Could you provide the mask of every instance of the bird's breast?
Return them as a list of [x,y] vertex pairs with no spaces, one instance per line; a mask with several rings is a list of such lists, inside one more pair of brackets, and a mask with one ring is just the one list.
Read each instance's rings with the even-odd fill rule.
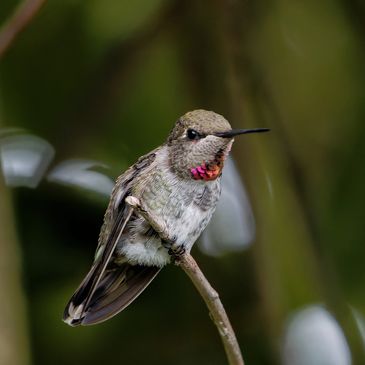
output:
[[143,198],[150,211],[162,218],[166,225],[167,230],[170,237],[176,237],[178,244],[184,245],[189,251],[194,243],[208,223],[216,207],[220,194],[220,178],[213,181],[195,181],[179,180],[175,178],[171,178],[164,176],[156,176],[157,183],[148,188],[144,195],[147,198]]

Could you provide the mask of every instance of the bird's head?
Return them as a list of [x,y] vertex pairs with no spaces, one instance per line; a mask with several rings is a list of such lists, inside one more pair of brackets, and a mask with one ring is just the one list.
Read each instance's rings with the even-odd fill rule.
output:
[[170,165],[173,171],[179,176],[184,178],[209,181],[218,178],[221,174],[225,160],[231,148],[235,136],[248,133],[263,132],[269,130],[264,128],[258,129],[232,129],[228,121],[222,116],[211,111],[201,110],[196,110],[187,113],[180,118],[176,123],[168,138],[167,143],[169,150],[169,155]]

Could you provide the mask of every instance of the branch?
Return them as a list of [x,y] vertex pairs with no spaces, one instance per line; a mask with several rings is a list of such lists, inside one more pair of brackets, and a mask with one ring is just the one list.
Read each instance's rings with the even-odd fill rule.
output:
[[244,363],[240,349],[234,332],[218,294],[212,287],[200,269],[193,257],[189,254],[183,254],[175,263],[182,268],[192,281],[193,283],[204,300],[210,312],[211,317],[217,327],[219,333],[223,343],[228,360],[229,365],[244,365]]
[[[244,363],[238,343],[228,317],[216,291],[211,286],[201,271],[195,260],[188,252],[182,255],[176,255],[172,254],[175,258],[175,264],[182,268],[192,281],[204,300],[210,312],[211,317],[217,327],[223,343],[226,353],[228,359],[229,365],[244,365]],[[139,198],[130,195],[125,198],[125,203],[130,206],[150,224],[163,240],[173,242],[169,238],[162,222],[159,217],[149,211],[144,207]],[[175,248],[171,247],[172,251]]]
[[13,15],[5,24],[2,28],[0,34],[0,59],[5,53],[12,44],[15,39],[21,32],[31,21],[39,11],[45,2],[47,0],[26,0],[18,6]]

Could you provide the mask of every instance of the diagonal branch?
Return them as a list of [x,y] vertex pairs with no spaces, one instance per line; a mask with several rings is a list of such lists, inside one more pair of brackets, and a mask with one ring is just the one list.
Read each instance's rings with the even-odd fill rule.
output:
[[12,44],[16,38],[32,20],[34,18],[46,1],[47,0],[25,0],[17,7],[14,13],[1,29],[0,34],[0,60],[2,57]]
[[212,287],[200,269],[193,257],[189,254],[184,254],[176,260],[175,264],[182,268],[189,277],[197,289],[199,293],[204,300],[210,312],[211,317],[217,328],[224,346],[229,365],[244,365],[244,363],[240,349],[233,329],[217,292]]
[[[197,289],[199,293],[204,300],[210,312],[210,314],[217,328],[225,349],[229,365],[244,365],[244,363],[240,349],[234,332],[224,308],[221,302],[218,294],[212,287],[200,269],[193,257],[188,252],[181,255],[177,254],[172,254],[172,256],[175,260],[175,264],[181,267],[189,277]],[[166,232],[159,217],[148,211],[141,205],[141,201],[136,197],[130,195],[125,200],[126,204],[132,207],[137,212],[161,235],[165,236]],[[164,240],[171,241],[168,237],[163,237]]]

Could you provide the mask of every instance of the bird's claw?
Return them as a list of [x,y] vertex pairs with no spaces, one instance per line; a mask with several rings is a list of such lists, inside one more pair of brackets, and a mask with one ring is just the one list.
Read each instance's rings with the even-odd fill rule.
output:
[[183,245],[177,243],[177,237],[175,236],[171,237],[173,238],[168,239],[164,239],[162,240],[162,244],[167,250],[168,248],[168,254],[176,259],[177,258],[178,258],[185,254],[186,251]]
[[176,259],[177,259],[185,254],[186,250],[183,246],[180,246],[176,248],[175,249],[171,248],[168,250],[168,254]]

